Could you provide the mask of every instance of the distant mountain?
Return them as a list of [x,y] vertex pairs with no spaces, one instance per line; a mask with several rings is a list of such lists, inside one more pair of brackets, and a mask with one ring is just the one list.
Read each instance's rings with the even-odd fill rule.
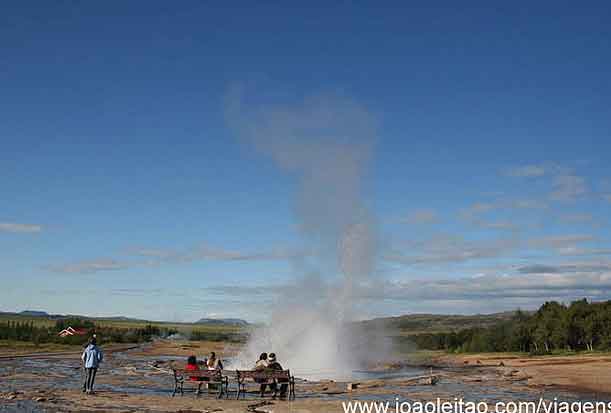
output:
[[233,318],[214,319],[210,318],[203,318],[199,320],[194,324],[222,325],[227,325],[246,326],[250,324],[246,321],[241,319]]
[[77,314],[50,314],[44,311],[26,310],[19,312],[4,312],[0,311],[0,316],[32,317],[39,317],[46,318],[54,320],[72,318],[91,320],[116,321],[143,322],[155,322],[151,321],[128,317],[122,316],[99,317],[79,315]]
[[[164,324],[165,322],[152,321],[122,316],[95,317],[72,314],[50,314],[44,311],[29,310],[18,312],[4,312],[0,311],[0,316],[17,317],[37,317],[46,318],[54,320],[72,318],[77,318],[98,321],[136,322],[160,324]],[[208,318],[202,318],[194,324],[209,325],[222,325],[249,326],[248,322],[242,319],[232,318],[224,318],[220,319]]]
[[22,311],[18,314],[25,316],[44,317],[48,317],[49,315],[48,313],[44,311],[26,310],[24,311]]
[[134,318],[124,316],[120,316],[98,317],[94,317],[74,316],[76,317],[85,318],[89,318],[95,320],[116,321],[121,321],[142,322],[153,322],[155,321],[151,321],[142,319]]

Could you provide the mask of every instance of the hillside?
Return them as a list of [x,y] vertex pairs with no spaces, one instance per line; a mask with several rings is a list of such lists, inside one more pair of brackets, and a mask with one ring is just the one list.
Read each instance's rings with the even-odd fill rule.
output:
[[376,318],[371,320],[362,321],[360,324],[367,329],[379,330],[384,329],[387,334],[394,335],[409,335],[423,333],[432,333],[456,331],[476,327],[489,327],[494,325],[501,321],[509,320],[514,316],[515,311],[489,314],[459,315],[419,314],[412,314],[393,317]]
[[4,312],[0,311],[0,318],[23,319],[23,320],[38,319],[46,319],[53,320],[71,318],[76,318],[86,320],[114,322],[137,323],[170,324],[181,324],[188,325],[192,324],[199,325],[203,325],[244,326],[249,326],[248,322],[242,319],[234,318],[224,318],[220,319],[212,318],[203,318],[194,323],[182,322],[170,322],[147,320],[122,316],[116,316],[98,317],[82,315],[68,314],[50,314],[44,311],[25,310],[20,312]]
[[[392,317],[377,318],[358,322],[359,327],[373,331],[384,330],[385,334],[395,336],[403,336],[424,333],[434,333],[458,331],[475,327],[490,327],[501,321],[510,319],[516,312],[501,312],[503,313],[467,315],[412,314]],[[150,321],[118,316],[112,317],[95,317],[53,314],[48,314],[43,311],[24,311],[19,313],[11,312],[0,312],[0,320],[34,321],[38,324],[46,322],[50,325],[59,319],[69,318],[78,318],[91,320],[101,325],[121,327],[132,327],[143,326],[150,323],[154,325],[172,327],[182,331],[190,331],[193,327],[207,329],[228,329],[237,331],[250,325],[246,320],[235,318],[225,318],[221,319],[203,318],[194,323],[166,322]]]
[[248,326],[249,324],[248,322],[242,319],[232,318],[215,319],[211,318],[203,318],[199,320],[194,324],[221,325],[225,325],[244,326]]

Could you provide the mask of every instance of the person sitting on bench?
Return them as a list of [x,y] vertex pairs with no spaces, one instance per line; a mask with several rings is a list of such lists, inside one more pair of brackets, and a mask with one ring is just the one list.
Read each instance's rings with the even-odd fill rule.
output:
[[[192,355],[188,357],[187,364],[185,368],[186,371],[194,372],[195,373],[200,371],[200,369],[195,355]],[[197,376],[191,376],[188,378],[192,381],[197,381],[199,382],[197,392],[196,394],[200,395],[202,383],[204,380],[204,378]]]
[[223,369],[223,365],[220,359],[221,358],[217,358],[215,352],[211,352],[206,364],[207,364],[208,371],[209,370],[221,370]]
[[[275,353],[270,353],[268,357],[268,369],[274,370],[278,370],[282,371],[283,369],[279,362],[276,359]],[[279,380],[280,386],[280,399],[286,398],[286,395],[288,387],[288,381]],[[274,397],[277,390],[277,383],[273,383],[269,386],[274,392]]]
[[[259,359],[255,364],[254,370],[256,370],[260,371],[265,370],[268,366],[268,359],[267,361],[268,356],[265,352],[260,355]],[[259,378],[254,380],[255,382],[260,383],[260,397],[264,397],[265,391],[267,386],[266,381],[267,380],[263,378]]]

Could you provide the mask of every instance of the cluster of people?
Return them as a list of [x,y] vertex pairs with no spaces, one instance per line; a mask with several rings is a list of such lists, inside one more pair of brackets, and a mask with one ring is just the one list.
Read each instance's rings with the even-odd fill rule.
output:
[[[277,361],[275,353],[269,353],[269,356],[266,352],[260,354],[259,360],[255,363],[254,370],[283,370],[281,364]],[[282,382],[276,383],[275,381],[271,383],[267,383],[265,379],[255,380],[260,383],[260,396],[264,397],[267,386],[276,394],[277,390],[277,385],[280,384],[280,398],[285,398],[288,388],[288,382]]]
[[191,371],[200,371],[202,366],[203,367],[208,370],[223,370],[223,365],[221,359],[217,357],[215,352],[211,352],[208,358],[202,361],[198,361],[195,355],[188,356],[186,370]]
[[[194,373],[199,371],[203,368],[210,370],[223,370],[223,365],[220,359],[216,356],[215,352],[211,352],[209,357],[199,362],[194,354],[188,357],[185,370]],[[262,353],[255,364],[254,370],[283,370],[282,366],[277,360],[275,353]],[[282,382],[276,383],[276,381],[270,383],[263,379],[254,380],[260,384],[260,394],[263,398],[268,387],[275,395],[278,390],[278,384],[280,385],[279,392],[280,398],[285,398],[288,388],[288,382]],[[198,395],[201,391],[202,384],[208,380],[208,378],[195,375],[188,379],[200,382],[197,391]]]
[[[84,374],[82,391],[88,394],[92,394],[96,375],[99,364],[103,361],[103,354],[101,350],[97,345],[97,340],[95,334],[89,341],[81,356],[84,370]],[[223,370],[223,364],[221,360],[215,352],[211,352],[208,358],[199,362],[194,354],[188,357],[185,370],[194,373],[190,380],[199,382],[197,393],[201,392],[202,384],[209,379],[196,375],[197,372],[203,369],[210,370]],[[283,370],[282,366],[277,360],[275,353],[262,353],[255,364],[254,370]],[[260,384],[260,395],[263,397],[268,386],[275,396],[278,390],[278,383],[280,386],[280,398],[285,398],[288,388],[288,382],[279,381],[268,382],[265,378],[254,380]]]

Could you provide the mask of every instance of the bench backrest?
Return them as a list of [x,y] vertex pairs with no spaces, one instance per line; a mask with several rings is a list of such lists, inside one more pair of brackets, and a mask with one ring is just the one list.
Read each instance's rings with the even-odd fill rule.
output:
[[276,370],[266,369],[264,370],[237,370],[236,372],[237,376],[240,380],[245,378],[266,380],[275,379],[284,379],[289,380],[291,376],[289,370]]
[[222,374],[221,370],[207,370],[205,369],[193,371],[194,370],[178,369],[172,369],[175,376],[190,377],[195,377],[210,378],[215,379],[220,378]]

